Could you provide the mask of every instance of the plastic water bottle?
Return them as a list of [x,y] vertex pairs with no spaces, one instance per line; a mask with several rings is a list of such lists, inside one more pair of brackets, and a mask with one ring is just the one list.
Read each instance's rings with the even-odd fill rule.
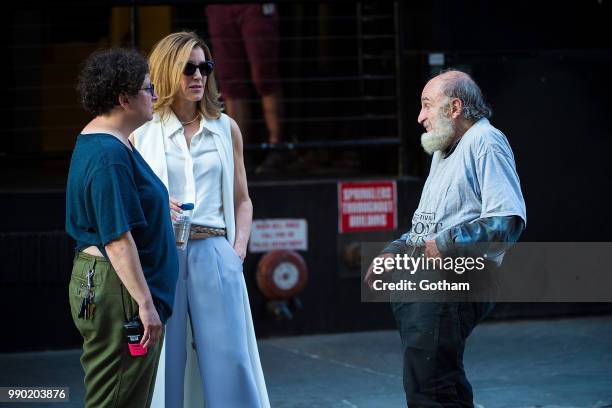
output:
[[184,203],[179,207],[183,210],[182,213],[174,213],[175,218],[173,222],[176,244],[177,248],[181,250],[185,250],[188,242],[190,231],[190,227],[192,218],[192,214],[194,207],[194,203]]

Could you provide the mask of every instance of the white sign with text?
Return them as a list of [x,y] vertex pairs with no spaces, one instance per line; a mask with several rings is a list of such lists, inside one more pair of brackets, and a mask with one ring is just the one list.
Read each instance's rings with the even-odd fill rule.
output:
[[249,251],[253,253],[266,252],[279,249],[296,250],[308,250],[307,220],[303,219],[261,219],[253,221],[249,245]]

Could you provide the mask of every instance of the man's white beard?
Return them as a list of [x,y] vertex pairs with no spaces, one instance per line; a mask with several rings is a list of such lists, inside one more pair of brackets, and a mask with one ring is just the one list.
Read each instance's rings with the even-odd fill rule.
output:
[[443,151],[449,147],[455,135],[455,131],[454,124],[450,116],[446,116],[441,109],[437,119],[438,124],[429,132],[421,134],[421,145],[427,153],[431,155],[436,151]]

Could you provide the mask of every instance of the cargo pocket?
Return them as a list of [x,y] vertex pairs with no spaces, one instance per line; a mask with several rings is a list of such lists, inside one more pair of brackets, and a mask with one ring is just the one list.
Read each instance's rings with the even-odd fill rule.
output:
[[121,296],[121,303],[123,314],[124,321],[129,321],[138,316],[139,309],[137,304],[123,284],[120,284]]

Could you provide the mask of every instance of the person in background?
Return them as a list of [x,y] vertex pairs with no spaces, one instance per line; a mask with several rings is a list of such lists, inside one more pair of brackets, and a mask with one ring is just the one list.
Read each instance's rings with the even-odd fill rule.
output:
[[243,407],[270,407],[258,351],[242,266],[246,253],[251,226],[253,209],[248,190],[243,158],[243,144],[240,129],[234,120],[222,113],[213,71],[214,65],[209,48],[195,33],[179,32],[168,35],[155,45],[150,55],[151,76],[159,95],[153,119],[135,131],[133,137],[135,145],[168,188],[171,209],[180,214],[182,203],[194,203],[190,237],[185,250],[179,253],[180,271],[177,286],[174,315],[167,325],[166,341],[158,375],[159,384],[154,397],[154,405],[171,407],[204,405],[203,397],[208,408]]
[[[217,60],[217,75],[228,114],[234,118],[244,131],[246,141],[250,141],[247,123],[252,117],[249,99],[250,94],[249,79],[261,100],[262,112],[268,135],[267,141],[271,146],[281,142],[282,90],[279,80],[278,60],[279,46],[279,20],[277,8],[274,3],[264,3],[250,4],[210,5],[206,7],[209,35]],[[270,173],[280,171],[285,162],[280,152],[270,151],[262,162],[256,169],[256,173]]]
[[[133,50],[113,49],[94,53],[86,61],[78,79],[78,89],[83,107],[96,117],[86,125],[77,139],[71,159],[66,190],[66,231],[76,242],[76,253],[69,286],[69,300],[73,320],[84,341],[81,361],[85,374],[85,407],[148,407],[151,402],[157,365],[162,347],[163,325],[171,315],[178,272],[178,262],[172,226],[168,216],[167,190],[145,161],[129,142],[128,137],[134,130],[152,118],[156,97],[145,58]],[[142,337],[133,355],[123,328],[127,321],[143,326]]]

